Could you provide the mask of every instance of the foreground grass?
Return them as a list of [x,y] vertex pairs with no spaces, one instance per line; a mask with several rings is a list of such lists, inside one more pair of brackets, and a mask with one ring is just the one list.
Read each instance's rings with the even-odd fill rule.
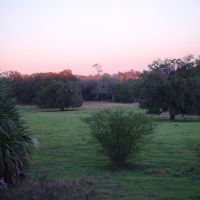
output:
[[[178,118],[176,122],[171,122],[164,118],[155,118],[156,127],[155,133],[151,141],[138,156],[135,160],[130,161],[131,165],[124,169],[113,168],[108,160],[104,156],[97,154],[93,143],[88,141],[89,138],[88,129],[79,118],[86,116],[95,110],[68,111],[66,112],[45,112],[32,108],[21,108],[22,115],[29,125],[31,130],[39,140],[39,150],[34,154],[29,173],[32,178],[43,175],[47,176],[51,178],[74,178],[86,175],[91,176],[97,184],[97,190],[102,194],[100,199],[120,199],[127,200],[160,199],[165,200],[169,199],[186,200],[191,199],[196,200],[200,199],[200,118],[192,118],[186,119]],[[143,111],[135,109],[137,113]]]

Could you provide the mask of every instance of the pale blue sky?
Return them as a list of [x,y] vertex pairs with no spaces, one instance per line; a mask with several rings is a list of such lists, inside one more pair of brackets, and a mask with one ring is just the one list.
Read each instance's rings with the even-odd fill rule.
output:
[[91,65],[97,62],[102,64],[105,72],[114,73],[118,71],[125,71],[130,69],[141,70],[156,58],[175,57],[181,57],[191,53],[195,55],[200,55],[200,0],[106,0],[44,0],[0,0],[0,70],[17,70],[24,73],[30,73],[44,71],[59,71],[67,68],[71,69],[74,73],[85,74],[94,73]]

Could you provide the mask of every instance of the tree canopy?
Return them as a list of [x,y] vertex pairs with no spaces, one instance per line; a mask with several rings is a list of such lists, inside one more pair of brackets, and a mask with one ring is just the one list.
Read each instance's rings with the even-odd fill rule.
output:
[[59,108],[63,111],[65,107],[74,107],[81,106],[82,102],[81,92],[79,87],[77,83],[69,80],[68,81],[56,80],[52,79],[54,80],[45,80],[40,83],[38,91],[36,97],[36,101],[39,107],[44,108]]
[[160,114],[164,112],[169,112],[171,121],[175,119],[175,115],[180,114],[200,114],[199,109],[200,75],[200,71],[199,58],[195,59],[192,55],[182,59],[171,59],[159,60],[155,61],[149,66],[149,70],[144,72],[141,77],[140,90],[140,98],[139,102],[141,107],[147,110],[148,113]]

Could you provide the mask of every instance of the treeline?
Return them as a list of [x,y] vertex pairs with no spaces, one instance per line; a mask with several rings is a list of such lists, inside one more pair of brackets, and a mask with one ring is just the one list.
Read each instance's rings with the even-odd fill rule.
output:
[[72,74],[70,70],[66,70],[58,73],[40,73],[29,75],[23,75],[18,72],[14,72],[10,71],[3,74],[4,78],[6,78],[9,86],[9,93],[10,97],[15,98],[18,104],[36,104],[42,108],[59,108],[62,110],[67,107],[74,107],[82,105],[82,97],[78,79]]
[[95,100],[118,102],[134,102],[135,100],[134,94],[136,81],[132,78],[139,78],[140,74],[141,73],[132,71],[123,73],[119,73],[115,75],[111,75],[107,74],[91,76],[74,76],[70,70],[65,70],[58,73],[49,72],[51,73],[39,73],[28,75],[23,75],[18,72],[13,71],[5,72],[2,75],[8,80],[10,91],[10,96],[16,99],[17,103],[22,104],[36,104],[42,108],[61,108],[62,111],[66,107],[72,107],[81,106],[82,100],[89,101],[97,101]]
[[146,109],[148,113],[160,114],[164,112],[170,112],[171,119],[175,119],[175,115],[180,114],[200,114],[200,57],[196,58],[190,55],[181,59],[171,59],[157,60],[148,66],[148,69],[142,73],[131,71],[124,73],[120,73],[113,75],[106,74],[86,77],[87,76],[74,76],[70,70],[66,70],[59,73],[41,73],[29,75],[22,75],[17,72],[8,72],[3,75],[9,80],[10,88],[10,96],[15,97],[18,103],[27,104],[36,104],[42,108],[59,108],[62,110],[66,107],[81,106],[82,100],[89,101],[104,101],[128,103],[138,102],[142,108]]
[[120,102],[123,103],[131,103],[136,102],[137,94],[136,96],[137,84],[137,79],[120,80],[114,76],[107,75],[103,75],[101,79],[97,80],[82,80],[80,81],[80,85],[83,97],[84,100],[89,101],[95,100],[102,101]]

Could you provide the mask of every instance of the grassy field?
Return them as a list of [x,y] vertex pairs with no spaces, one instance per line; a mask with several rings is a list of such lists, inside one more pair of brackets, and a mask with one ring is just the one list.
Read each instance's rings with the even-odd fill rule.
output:
[[[96,110],[96,107],[74,111],[59,112],[56,111],[46,112],[33,107],[20,108],[23,117],[28,123],[31,130],[39,140],[39,150],[35,153],[29,170],[29,174],[32,178],[40,176],[47,176],[53,178],[72,178],[81,177],[86,175],[91,177],[99,193],[98,199],[104,199],[109,200],[113,199],[134,200],[152,199],[167,200],[190,200],[188,199],[196,200],[200,199],[200,118],[184,118],[178,117],[175,122],[170,122],[166,117],[154,118],[156,124],[155,133],[152,139],[139,154],[136,159],[130,161],[131,165],[124,169],[113,168],[108,160],[103,156],[98,154],[95,150],[94,144],[89,141],[89,131],[80,118],[88,115]],[[137,108],[128,107],[127,109],[133,109],[137,112],[144,112]]]

